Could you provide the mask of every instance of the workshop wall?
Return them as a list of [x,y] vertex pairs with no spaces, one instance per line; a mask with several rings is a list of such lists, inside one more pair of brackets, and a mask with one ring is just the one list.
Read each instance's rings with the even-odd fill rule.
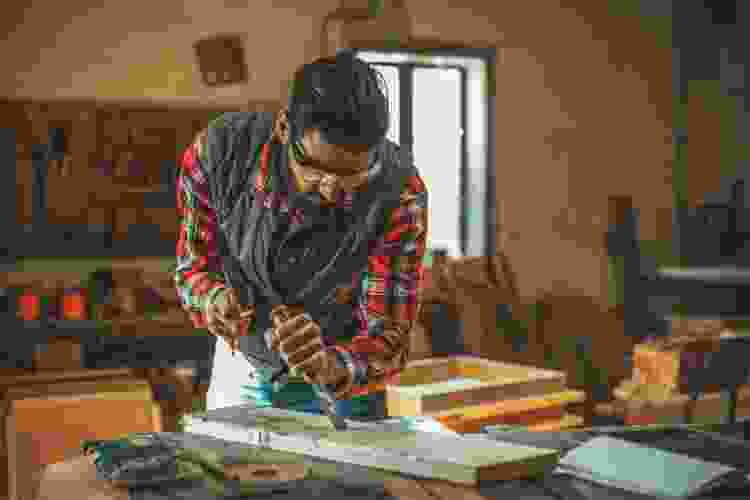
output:
[[138,228],[153,227],[150,237],[176,241],[178,227],[174,194],[167,193],[168,199],[160,206],[145,206],[140,196],[125,193],[130,189],[154,189],[174,183],[168,176],[173,176],[178,158],[195,135],[218,110],[195,108],[178,109],[154,106],[125,106],[86,100],[17,100],[0,101],[0,127],[14,130],[16,153],[16,200],[15,220],[19,227],[33,223],[34,188],[32,160],[33,147],[48,143],[48,130],[53,127],[63,128],[67,141],[65,158],[55,165],[50,165],[46,180],[47,218],[55,227],[90,228],[109,227],[114,216],[116,223],[113,239],[116,245],[133,236]]
[[[536,0],[532,2],[499,2],[473,1],[460,7],[421,0],[405,2],[413,19],[413,36],[497,47],[496,124],[498,238],[517,272],[520,295],[529,303],[540,297],[576,297],[576,314],[557,313],[545,326],[546,343],[570,335],[622,335],[621,328],[607,313],[607,278],[604,245],[608,196],[632,195],[641,212],[642,235],[650,240],[671,238],[672,50],[638,10],[617,8],[634,2]],[[192,103],[203,106],[241,106],[250,100],[273,101],[285,96],[288,76],[296,66],[318,55],[318,36],[323,16],[340,5],[338,1],[252,3],[225,0],[222,8],[206,2],[167,0],[149,5],[147,10],[123,2],[97,7],[89,0],[72,0],[63,4],[37,2],[4,18],[9,35],[0,47],[6,78],[0,81],[0,96],[43,99],[83,97],[124,101],[146,98],[169,104]],[[250,78],[246,85],[215,89],[203,88],[193,62],[192,43],[200,37],[218,32],[244,33]],[[477,331],[483,340],[472,343],[485,356],[496,358],[503,356],[493,345],[495,298],[490,291],[465,294],[466,329]]]
[[[746,48],[747,30],[750,25],[750,4],[741,1],[713,2],[714,9],[707,9],[701,0],[685,0],[676,4],[674,9],[675,85],[674,141],[675,145],[675,193],[679,198],[681,207],[678,212],[679,248],[683,261],[696,266],[709,266],[723,264],[746,266],[750,264],[750,250],[748,193],[750,167],[750,61]],[[734,186],[739,181],[745,182],[744,200],[735,199]],[[740,210],[731,217],[727,208],[734,205]]]
[[[508,252],[517,264],[522,293],[530,298],[560,281],[576,292],[598,299],[604,296],[602,236],[606,196],[620,192],[636,193],[644,213],[644,231],[654,234],[671,229],[656,210],[669,208],[669,188],[664,176],[670,157],[671,51],[657,46],[656,35],[642,30],[638,16],[611,16],[605,2],[514,2],[438,8],[426,0],[407,1],[416,35],[499,47],[497,79],[497,179],[502,240],[507,240]],[[38,2],[5,17],[9,34],[0,49],[7,77],[0,84],[0,95],[41,99],[92,98],[114,100],[151,99],[166,103],[237,106],[252,100],[282,99],[291,69],[317,55],[317,43],[322,17],[339,5],[333,0],[297,5],[274,2],[249,6],[233,1],[218,9],[204,2],[171,0],[149,5],[147,11],[123,3],[97,7],[89,0],[73,0],[63,6]],[[192,43],[200,37],[218,32],[244,33],[250,77],[248,84],[216,89],[204,89],[194,64]]]
[[748,102],[750,95],[750,59],[747,54],[747,29],[750,24],[750,4],[742,1],[711,2],[712,9],[706,8],[707,1],[686,0],[676,3],[674,10],[675,80],[675,141],[682,148],[678,163],[686,167],[681,194],[687,205],[694,206],[705,203],[720,203],[730,182],[738,177],[747,178],[747,171],[750,164],[750,108]]

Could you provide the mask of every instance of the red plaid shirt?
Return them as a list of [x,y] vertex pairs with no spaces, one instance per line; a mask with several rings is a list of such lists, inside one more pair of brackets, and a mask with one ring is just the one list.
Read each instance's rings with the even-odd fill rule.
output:
[[[353,290],[359,295],[358,308],[355,313],[360,325],[360,332],[351,341],[327,348],[336,351],[350,373],[350,388],[353,394],[365,391],[365,386],[381,383],[388,377],[402,370],[408,360],[411,330],[419,312],[424,274],[422,263],[428,229],[427,190],[421,178],[415,175],[408,182],[401,196],[401,206],[392,212],[384,237],[374,245],[370,255],[368,267]],[[204,153],[203,134],[199,134],[198,139],[184,152],[178,177],[177,192],[178,213],[181,221],[177,253],[177,266],[175,272],[175,284],[183,305],[197,328],[206,328],[203,307],[211,296],[225,286],[220,258],[216,245],[217,220],[209,195],[207,179],[203,166],[207,160]],[[265,147],[255,184],[256,191],[262,196],[273,196],[271,183],[266,182],[269,168],[269,149]],[[340,196],[339,202],[342,209],[350,208],[356,192]]]

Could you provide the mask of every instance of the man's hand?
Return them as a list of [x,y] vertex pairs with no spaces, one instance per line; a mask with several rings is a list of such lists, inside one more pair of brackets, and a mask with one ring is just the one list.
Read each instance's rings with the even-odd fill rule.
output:
[[334,353],[326,351],[323,345],[321,327],[306,314],[298,314],[291,316],[286,309],[287,314],[273,314],[274,326],[273,338],[271,348],[283,354],[286,359],[290,369],[300,371],[307,383],[326,385],[337,387],[348,377],[348,372],[338,364]]
[[216,294],[211,302],[206,306],[205,315],[208,330],[214,335],[222,338],[229,344],[233,351],[237,349],[240,336],[246,335],[248,331],[248,327],[254,313],[252,309],[243,311],[239,301],[237,292],[231,288],[224,288]]

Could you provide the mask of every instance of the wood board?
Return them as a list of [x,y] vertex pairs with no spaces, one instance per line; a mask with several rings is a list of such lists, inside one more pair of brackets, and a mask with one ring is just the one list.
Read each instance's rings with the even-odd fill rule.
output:
[[517,364],[497,362],[470,356],[457,356],[445,358],[433,358],[409,363],[405,369],[386,384],[386,400],[388,415],[393,416],[416,416],[487,403],[492,403],[566,391],[566,376],[564,372],[540,369]]
[[[27,387],[11,388],[6,394],[4,405],[7,409],[5,417],[5,435],[7,459],[8,500],[22,500],[27,498],[33,474],[42,466],[63,460],[80,452],[80,444],[83,439],[111,439],[133,432],[158,432],[162,430],[159,412],[151,397],[151,391],[147,383],[131,380],[129,386],[115,387],[115,383],[102,382],[100,386],[115,392],[103,392],[81,387],[82,392],[75,393],[71,389],[75,382],[60,383],[67,391],[53,384],[46,392],[42,388]],[[93,382],[82,382],[78,384],[90,386]],[[99,417],[92,420],[91,415]]]
[[466,407],[428,415],[426,415],[437,420],[450,429],[459,433],[474,433],[481,432],[484,427],[490,425],[518,425],[532,427],[543,422],[563,418],[568,405],[585,401],[586,396],[584,392],[571,390],[566,392],[537,397],[519,399]]
[[326,417],[272,408],[255,408],[250,404],[213,410],[202,415],[186,416],[186,432],[198,434],[331,460],[426,478],[444,480],[461,484],[475,485],[483,480],[506,480],[536,475],[547,471],[557,463],[559,456],[557,451],[513,445],[488,439],[469,439],[458,436],[403,430],[399,423],[368,423],[349,421],[349,429],[345,431],[334,431]]
[[526,429],[531,432],[554,432],[573,429],[582,427],[584,423],[584,418],[576,415],[566,414],[562,418],[526,427]]

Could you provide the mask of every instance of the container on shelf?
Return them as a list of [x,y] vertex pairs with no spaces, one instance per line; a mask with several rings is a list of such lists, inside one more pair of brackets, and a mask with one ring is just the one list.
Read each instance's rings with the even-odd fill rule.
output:
[[38,284],[30,284],[24,287],[18,302],[18,316],[22,319],[28,321],[35,321],[41,319],[41,299],[40,290]]
[[80,280],[76,280],[70,286],[65,288],[62,301],[63,318],[67,320],[83,320],[88,319],[88,300],[87,293]]

